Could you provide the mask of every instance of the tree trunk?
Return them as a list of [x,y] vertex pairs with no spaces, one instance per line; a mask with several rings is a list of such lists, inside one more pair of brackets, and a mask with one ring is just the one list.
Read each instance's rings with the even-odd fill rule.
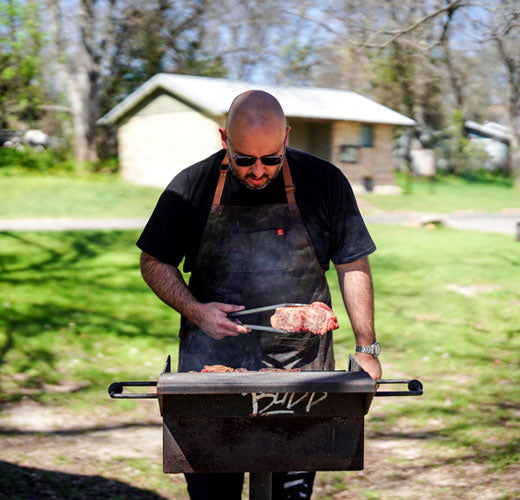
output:
[[520,146],[517,134],[513,134],[512,139],[510,143],[510,171],[514,178],[514,182],[515,188],[520,189]]

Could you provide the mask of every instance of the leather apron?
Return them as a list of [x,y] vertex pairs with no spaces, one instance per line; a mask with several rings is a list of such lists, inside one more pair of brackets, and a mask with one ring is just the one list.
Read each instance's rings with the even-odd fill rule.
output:
[[[215,302],[243,305],[248,309],[282,303],[311,303],[317,300],[331,306],[331,298],[324,270],[319,263],[294,198],[294,188],[286,159],[282,169],[288,203],[253,206],[224,206],[220,202],[228,170],[227,165],[222,165],[212,206],[194,264],[188,287],[197,300],[204,303]],[[216,340],[208,336],[203,330],[183,317],[181,323],[179,359],[179,371],[200,371],[204,365],[220,364],[234,368],[253,370],[269,367],[289,369],[296,368],[307,370],[334,370],[334,359],[332,345],[332,331],[323,335],[301,332],[283,334],[257,331]],[[242,323],[270,326],[269,319],[274,311],[241,317]]]

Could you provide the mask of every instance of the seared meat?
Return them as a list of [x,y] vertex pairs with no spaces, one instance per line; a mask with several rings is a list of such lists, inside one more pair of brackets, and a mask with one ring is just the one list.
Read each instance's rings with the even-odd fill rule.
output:
[[218,365],[205,365],[203,369],[200,371],[203,373],[218,373],[233,372],[234,370],[235,369],[226,366],[217,364]]
[[263,368],[258,371],[263,372],[299,372],[302,370],[299,368],[286,369],[280,368]]
[[[223,365],[205,365],[201,372],[202,373],[221,373],[236,372],[248,372],[249,370],[242,368],[238,368],[234,369]],[[263,372],[279,372],[298,371],[302,371],[298,368],[292,369],[268,368],[263,368],[258,371]],[[198,373],[196,372],[188,372],[191,373]]]
[[269,319],[273,328],[294,332],[298,332],[303,331],[322,335],[329,331],[339,328],[337,318],[331,309],[325,304],[321,302],[315,302],[307,306],[288,306],[276,309],[275,314]]

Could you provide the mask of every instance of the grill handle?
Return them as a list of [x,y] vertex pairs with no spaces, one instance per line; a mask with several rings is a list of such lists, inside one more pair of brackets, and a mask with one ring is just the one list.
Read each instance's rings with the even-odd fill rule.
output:
[[155,399],[158,397],[156,392],[144,393],[124,393],[123,390],[124,387],[153,387],[157,386],[157,381],[137,381],[133,382],[114,382],[109,386],[108,391],[111,398],[120,399]]
[[408,384],[408,391],[377,391],[375,395],[376,397],[397,396],[419,396],[423,394],[423,385],[419,380],[415,379],[410,380],[404,379],[382,379],[378,380],[375,380],[376,384]]

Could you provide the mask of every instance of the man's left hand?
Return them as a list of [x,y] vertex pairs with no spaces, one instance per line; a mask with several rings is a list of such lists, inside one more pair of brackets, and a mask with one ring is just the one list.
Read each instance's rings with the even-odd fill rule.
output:
[[381,378],[382,374],[382,370],[380,362],[378,358],[370,354],[357,352],[355,355],[355,359],[358,364],[371,376],[371,378],[376,380]]

